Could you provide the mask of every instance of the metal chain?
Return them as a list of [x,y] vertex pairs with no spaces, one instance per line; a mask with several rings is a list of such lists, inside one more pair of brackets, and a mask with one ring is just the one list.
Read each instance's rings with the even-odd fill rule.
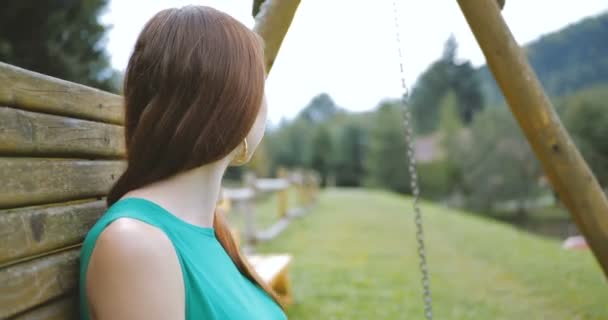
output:
[[416,169],[416,160],[414,154],[414,138],[409,101],[409,90],[406,84],[399,28],[399,16],[396,1],[393,0],[393,6],[395,25],[397,46],[399,59],[401,82],[404,93],[401,100],[403,106],[404,126],[404,133],[407,144],[407,154],[409,161],[409,168],[410,180],[413,196],[414,221],[416,228],[416,237],[418,248],[419,264],[422,280],[424,307],[425,316],[427,320],[432,320],[432,305],[429,270],[427,264],[424,236],[422,215],[419,204],[420,200],[420,191],[418,181],[418,175]]

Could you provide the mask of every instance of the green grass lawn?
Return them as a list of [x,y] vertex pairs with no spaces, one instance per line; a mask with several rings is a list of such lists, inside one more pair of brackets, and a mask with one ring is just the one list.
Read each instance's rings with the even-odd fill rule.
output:
[[[380,191],[338,189],[324,192],[317,206],[306,216],[293,222],[283,234],[273,241],[257,246],[260,252],[291,252],[294,257],[291,273],[296,303],[288,310],[291,319],[423,319],[423,308],[410,201],[404,197]],[[608,319],[608,284],[589,252],[565,251],[560,248],[560,242],[534,236],[497,222],[425,203],[424,210],[435,318],[442,319]]]

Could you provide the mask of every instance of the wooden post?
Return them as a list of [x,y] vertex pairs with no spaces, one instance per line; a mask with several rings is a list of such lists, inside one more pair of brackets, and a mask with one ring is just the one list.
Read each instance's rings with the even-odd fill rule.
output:
[[527,60],[523,51],[516,42],[502,16],[496,0],[458,0],[459,5],[485,56],[489,67],[508,102],[512,112],[519,123],[552,184],[588,242],[604,273],[608,278],[608,201],[599,184],[565,130]]
[[[278,207],[278,212],[279,218],[282,218],[286,216],[288,209],[288,194],[290,186],[289,187],[289,183],[287,187],[283,189],[278,191],[277,197]],[[279,168],[278,171],[278,177],[283,180],[288,181],[288,173],[286,169],[284,168]]]
[[301,0],[266,0],[263,2],[256,0],[254,4],[253,14],[254,13],[256,22],[253,30],[261,36],[265,42],[265,59],[267,72],[270,72],[281,45],[284,37],[287,32],[295,14],[297,8]]
[[244,201],[243,206],[244,204],[245,224],[245,240],[247,245],[254,245],[256,241],[255,214],[255,200],[257,192],[256,183],[256,178],[254,173],[248,172],[244,174],[243,181],[245,187],[251,189],[253,192],[254,196],[249,199]]

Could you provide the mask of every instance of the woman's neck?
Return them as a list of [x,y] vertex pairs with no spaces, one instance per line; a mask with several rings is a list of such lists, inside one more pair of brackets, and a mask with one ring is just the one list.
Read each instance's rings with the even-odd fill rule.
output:
[[151,200],[179,218],[191,224],[202,227],[213,227],[214,212],[217,204],[220,191],[222,178],[228,164],[224,161],[215,162],[174,176],[169,178],[129,192],[123,197],[139,197]]

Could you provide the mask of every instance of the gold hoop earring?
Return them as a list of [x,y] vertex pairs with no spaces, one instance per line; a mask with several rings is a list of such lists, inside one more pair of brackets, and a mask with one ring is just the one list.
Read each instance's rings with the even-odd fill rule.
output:
[[234,165],[244,165],[248,160],[248,146],[247,139],[244,139],[242,143],[243,145],[239,157],[234,159],[233,162]]
[[243,138],[243,148],[241,156],[241,161],[243,162],[247,162],[248,158],[248,145],[246,137],[244,140]]

